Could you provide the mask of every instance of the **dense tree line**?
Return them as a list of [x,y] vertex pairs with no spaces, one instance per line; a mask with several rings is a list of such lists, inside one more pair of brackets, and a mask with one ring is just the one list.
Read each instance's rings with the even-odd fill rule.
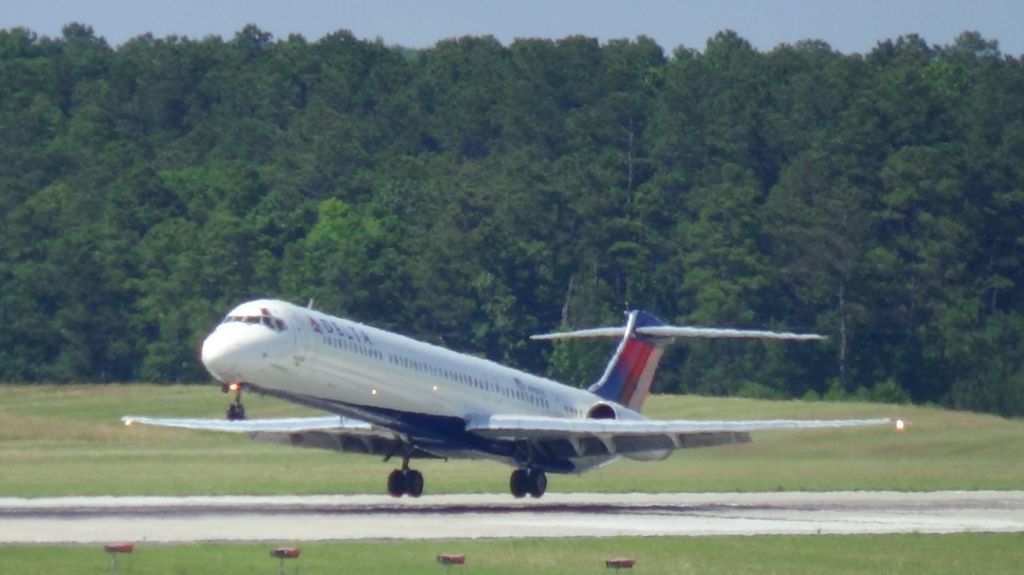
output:
[[490,37],[464,37],[415,52],[357,39],[343,30],[311,43],[298,35],[279,40],[251,25],[229,40],[139,36],[114,49],[88,27],[72,23],[59,38],[38,37],[25,29],[0,30],[0,379],[10,381],[203,381],[195,351],[202,337],[232,305],[256,296],[276,296],[344,315],[584,385],[598,375],[609,350],[529,344],[525,335],[560,327],[619,323],[625,306],[645,308],[672,322],[819,331],[831,335],[824,345],[783,345],[749,342],[695,342],[677,347],[664,361],[659,390],[767,396],[854,396],[927,402],[1020,415],[1024,410],[1024,71],[1021,60],[1000,54],[996,42],[966,32],[949,46],[932,46],[914,35],[880,43],[868,55],[840,54],[821,42],[802,42],[761,53],[731,31],[715,35],[701,51],[681,47],[670,54],[646,37],[600,43],[593,39],[519,40],[506,47]]

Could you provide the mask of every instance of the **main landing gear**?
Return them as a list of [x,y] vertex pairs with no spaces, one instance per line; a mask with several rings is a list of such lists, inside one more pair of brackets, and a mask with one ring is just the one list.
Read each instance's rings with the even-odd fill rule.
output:
[[[405,495],[415,498],[422,496],[424,485],[424,480],[421,472],[408,468],[408,460],[405,460],[401,469],[395,469],[388,475],[387,488],[389,495],[399,498]],[[510,491],[515,498],[523,498],[528,494],[534,498],[540,498],[545,494],[547,487],[547,478],[545,472],[537,469],[528,468],[514,470],[510,479]]]
[[222,385],[222,393],[235,392],[235,400],[229,407],[226,413],[226,417],[229,421],[246,420],[245,409],[241,402],[241,397],[244,386],[242,382],[233,382]]
[[524,469],[518,469],[512,472],[510,480],[510,490],[513,496],[517,498],[523,498],[527,493],[534,498],[539,498],[543,496],[546,491],[547,485],[547,480],[545,472],[540,470],[529,468]]
[[417,470],[409,469],[408,464],[408,459],[403,461],[402,468],[393,470],[389,475],[387,483],[388,493],[392,496],[397,498],[406,495],[415,498],[422,496],[424,485],[424,480],[422,474]]

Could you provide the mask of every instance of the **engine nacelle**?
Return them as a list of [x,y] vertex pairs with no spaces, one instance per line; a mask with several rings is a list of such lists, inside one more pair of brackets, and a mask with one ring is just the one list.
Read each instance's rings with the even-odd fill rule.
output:
[[645,419],[641,414],[624,406],[611,402],[598,402],[591,406],[587,412],[587,419],[604,419],[627,420],[640,420]]
[[[595,404],[587,411],[587,419],[608,420],[640,420],[645,419],[640,413],[620,405],[614,403],[604,402],[600,402]],[[662,450],[657,450],[628,453],[622,453],[621,455],[626,458],[638,461],[657,461],[662,460],[671,455],[672,449],[664,449]]]
[[597,403],[590,408],[587,413],[587,419],[618,419],[618,414],[615,406],[609,403],[600,402],[602,403]]

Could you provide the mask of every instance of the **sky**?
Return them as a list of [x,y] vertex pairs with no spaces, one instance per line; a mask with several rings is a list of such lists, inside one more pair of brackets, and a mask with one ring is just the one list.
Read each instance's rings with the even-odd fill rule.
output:
[[1024,0],[494,0],[0,0],[0,28],[24,27],[42,36],[59,36],[63,25],[72,21],[87,24],[114,46],[147,32],[159,37],[178,35],[197,39],[212,35],[229,39],[249,22],[281,39],[296,32],[311,41],[343,28],[358,37],[413,48],[429,47],[444,39],[468,35],[492,35],[507,45],[517,38],[560,38],[580,34],[602,40],[651,36],[667,53],[680,46],[702,50],[709,37],[724,29],[734,30],[759,50],[768,51],[778,45],[806,39],[822,40],[843,53],[868,53],[880,41],[915,32],[931,44],[950,44],[963,30],[979,31],[984,38],[998,40],[1002,54],[1020,57],[1024,50]]

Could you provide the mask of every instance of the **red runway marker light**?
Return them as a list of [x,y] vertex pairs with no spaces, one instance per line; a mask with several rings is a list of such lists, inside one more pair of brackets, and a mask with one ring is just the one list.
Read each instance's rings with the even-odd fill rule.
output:
[[[294,548],[281,547],[273,550],[270,553],[271,557],[280,559],[279,570],[279,575],[285,575],[285,561],[288,559],[297,559],[300,554],[300,549]],[[298,567],[296,563],[295,573],[298,573]]]
[[271,551],[271,556],[275,558],[284,559],[294,559],[299,557],[301,552],[299,548],[279,548]]
[[124,542],[118,543],[111,543],[104,545],[104,549],[111,557],[111,562],[109,570],[112,572],[118,570],[118,556],[122,554],[129,554],[133,552],[134,547],[134,543]]
[[104,545],[104,550],[108,553],[115,554],[122,553],[133,553],[134,543],[121,542],[123,543],[112,543]]
[[636,562],[634,559],[626,558],[614,558],[605,560],[605,566],[608,568],[612,568],[617,571],[620,569],[632,569]]
[[461,566],[465,564],[466,556],[463,554],[440,554],[435,557],[438,563],[444,566],[446,575],[449,574],[453,565],[457,566]]
[[437,562],[443,565],[464,565],[466,557],[464,554],[438,554],[437,557]]

